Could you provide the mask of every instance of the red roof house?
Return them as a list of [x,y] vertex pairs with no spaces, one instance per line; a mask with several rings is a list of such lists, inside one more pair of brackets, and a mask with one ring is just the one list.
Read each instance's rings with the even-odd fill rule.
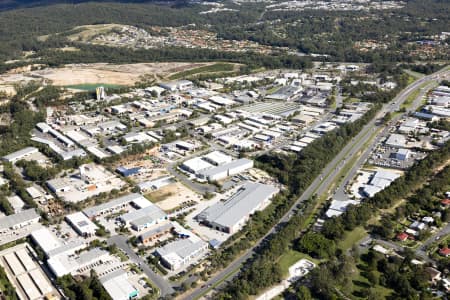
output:
[[400,233],[395,237],[400,241],[404,241],[408,239],[409,237],[409,235],[407,233],[403,232],[401,233]]
[[439,253],[442,257],[443,256],[447,257],[450,256],[450,248],[446,247],[443,248],[442,247],[439,251]]
[[445,206],[449,206],[450,204],[450,199],[446,198],[445,200],[444,198],[441,202],[441,204]]

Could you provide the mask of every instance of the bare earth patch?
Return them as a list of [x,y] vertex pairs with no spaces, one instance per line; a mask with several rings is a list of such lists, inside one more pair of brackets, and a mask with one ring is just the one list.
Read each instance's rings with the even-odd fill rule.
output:
[[8,92],[12,92],[10,88],[14,83],[26,82],[36,80],[44,80],[58,86],[85,84],[102,84],[133,85],[140,80],[141,76],[145,75],[149,75],[162,78],[174,73],[209,65],[213,63],[193,63],[171,62],[162,62],[160,63],[149,63],[123,64],[119,65],[115,64],[98,63],[94,64],[77,64],[67,65],[61,68],[48,68],[40,70],[24,70],[22,73],[12,72],[0,75],[0,90],[9,88]]

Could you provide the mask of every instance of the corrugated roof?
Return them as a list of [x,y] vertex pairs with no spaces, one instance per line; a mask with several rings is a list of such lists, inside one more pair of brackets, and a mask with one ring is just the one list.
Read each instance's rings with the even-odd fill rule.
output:
[[227,172],[228,170],[236,168],[249,164],[253,165],[253,161],[249,159],[245,158],[241,158],[225,164],[215,167],[211,169],[207,169],[200,172],[201,176],[207,177],[222,173],[223,172]]
[[7,229],[19,224],[30,221],[34,219],[39,218],[39,216],[35,210],[36,209],[28,209],[23,211],[16,214],[11,215],[3,217],[0,218],[0,229]]
[[144,239],[151,237],[159,233],[164,232],[173,228],[175,227],[170,223],[167,223],[145,232],[140,235],[141,238]]
[[219,224],[225,227],[232,227],[264,201],[279,190],[273,186],[259,183],[248,182],[242,186],[235,194],[225,201],[217,203],[201,212],[197,217],[198,219],[213,223]]
[[121,205],[129,203],[134,201],[135,199],[143,197],[142,195],[136,193],[132,193],[112,200],[106,203],[101,204],[90,208],[86,208],[83,212],[86,216],[91,217],[93,217],[97,215],[101,212],[105,210],[111,209]]
[[23,156],[38,152],[38,149],[34,147],[27,147],[25,148],[20,150],[9,154],[3,157],[3,159],[9,161],[13,161],[22,157]]
[[166,214],[157,206],[153,204],[141,209],[127,213],[121,216],[121,219],[125,222],[134,223],[132,224],[138,226],[142,225],[155,222],[161,219],[166,217]]

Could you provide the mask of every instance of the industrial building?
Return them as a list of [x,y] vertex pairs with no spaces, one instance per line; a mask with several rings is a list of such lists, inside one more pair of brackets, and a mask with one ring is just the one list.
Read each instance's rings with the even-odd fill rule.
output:
[[139,235],[139,239],[143,245],[148,245],[156,241],[163,236],[168,234],[174,229],[174,225],[170,223],[166,223],[159,226],[158,226]]
[[202,157],[196,157],[186,161],[181,164],[180,168],[184,170],[193,174],[197,174],[202,171],[208,169],[213,168],[214,166],[201,158]]
[[393,153],[394,158],[400,160],[400,161],[404,161],[408,159],[410,157],[411,153],[411,151],[407,149],[401,148],[402,149],[398,149],[397,152]]
[[0,217],[0,233],[6,233],[11,230],[22,228],[28,226],[32,224],[38,223],[40,217],[34,209],[28,209],[12,215]]
[[146,181],[138,184],[137,185],[138,189],[139,187],[139,191],[145,193],[151,191],[157,190],[163,187],[173,183],[177,181],[175,179],[173,176],[164,176],[153,180]]
[[79,274],[86,273],[96,266],[99,265],[108,263],[111,259],[109,252],[102,250],[98,248],[95,248],[90,250],[81,252],[79,255],[73,253],[70,255],[64,253],[50,257],[47,261],[48,266],[52,272],[56,277],[60,277],[69,274],[75,275]]
[[389,186],[394,180],[401,176],[399,173],[386,171],[384,170],[379,170],[381,171],[376,171],[370,180],[368,184],[363,185],[363,194],[368,197],[373,197],[375,194]]
[[331,218],[340,215],[346,211],[348,206],[351,205],[355,205],[359,204],[359,202],[354,200],[348,200],[344,201],[336,200],[332,200],[330,207],[328,209],[325,214],[328,218]]
[[48,256],[51,251],[58,248],[62,246],[62,243],[48,228],[44,227],[43,228],[33,231],[30,236],[34,243],[42,249],[47,256]]
[[5,161],[12,163],[14,163],[27,157],[35,153],[38,153],[39,151],[37,148],[33,147],[27,147],[23,149],[9,154],[3,157],[2,159]]
[[396,148],[407,148],[407,140],[406,136],[399,134],[391,134],[387,139],[385,142],[385,145],[388,146]]
[[8,202],[10,203],[12,208],[14,209],[14,213],[19,213],[25,206],[25,204],[21,198],[17,195],[12,195],[14,196],[7,197]]
[[181,238],[173,242],[167,244],[155,250],[155,254],[161,258],[161,263],[165,266],[171,270],[177,270],[183,267],[188,265],[192,262],[199,258],[208,251],[208,243],[205,242],[193,233],[183,228],[177,223],[173,223],[175,227],[174,229],[178,234]]
[[112,200],[106,203],[101,204],[90,208],[86,208],[83,212],[87,217],[91,219],[104,215],[108,215],[119,211],[126,208],[128,205],[132,204],[138,208],[143,208],[153,204],[140,194],[132,193]]
[[231,162],[233,158],[230,156],[220,151],[213,151],[203,156],[203,159],[209,163],[216,166],[222,165]]
[[116,170],[119,174],[125,177],[131,176],[134,175],[139,174],[141,168],[140,167],[128,168],[121,166],[116,169]]
[[198,173],[198,177],[210,181],[215,181],[224,179],[224,178],[238,174],[253,167],[253,160],[245,158],[240,158],[242,159],[235,160],[225,164],[212,168],[203,170]]
[[87,237],[94,236],[98,227],[85,215],[81,212],[77,212],[66,216],[65,219],[80,236]]
[[61,296],[51,282],[39,265],[34,257],[32,248],[26,243],[23,243],[0,252],[0,265],[7,274],[9,280],[14,287],[19,299],[28,300],[37,300],[48,299],[57,300],[61,299]]
[[259,183],[247,182],[241,187],[227,200],[218,202],[202,211],[199,215],[196,216],[196,220],[217,230],[229,233],[234,233],[242,228],[249,218],[255,211],[264,209],[270,202],[270,199],[279,191],[276,187]]
[[117,270],[100,278],[100,281],[107,292],[113,300],[128,300],[137,298],[139,296],[138,289],[133,286],[128,279],[127,273],[123,270]]
[[69,202],[79,202],[91,197],[95,196],[103,192],[107,193],[114,189],[119,189],[125,185],[125,182],[123,181],[114,174],[110,172],[102,166],[92,163],[86,164],[80,166],[77,172],[70,174],[70,176],[56,178],[46,182],[47,186],[63,200]]
[[184,90],[186,90],[193,87],[193,82],[192,82],[188,80],[179,80],[177,81],[173,81],[159,84],[161,85],[159,86],[169,91]]
[[134,230],[139,231],[149,227],[167,219],[166,213],[157,206],[147,200],[148,204],[147,206],[137,210],[130,212],[124,214],[120,216],[121,221],[127,226],[131,226]]

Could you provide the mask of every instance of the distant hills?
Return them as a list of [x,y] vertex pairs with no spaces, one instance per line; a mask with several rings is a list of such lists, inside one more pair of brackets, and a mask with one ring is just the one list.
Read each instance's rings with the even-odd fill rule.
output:
[[56,4],[75,4],[87,2],[109,2],[132,3],[139,3],[162,2],[172,2],[170,1],[144,0],[0,0],[0,11],[9,10],[11,9],[22,8],[41,6]]

